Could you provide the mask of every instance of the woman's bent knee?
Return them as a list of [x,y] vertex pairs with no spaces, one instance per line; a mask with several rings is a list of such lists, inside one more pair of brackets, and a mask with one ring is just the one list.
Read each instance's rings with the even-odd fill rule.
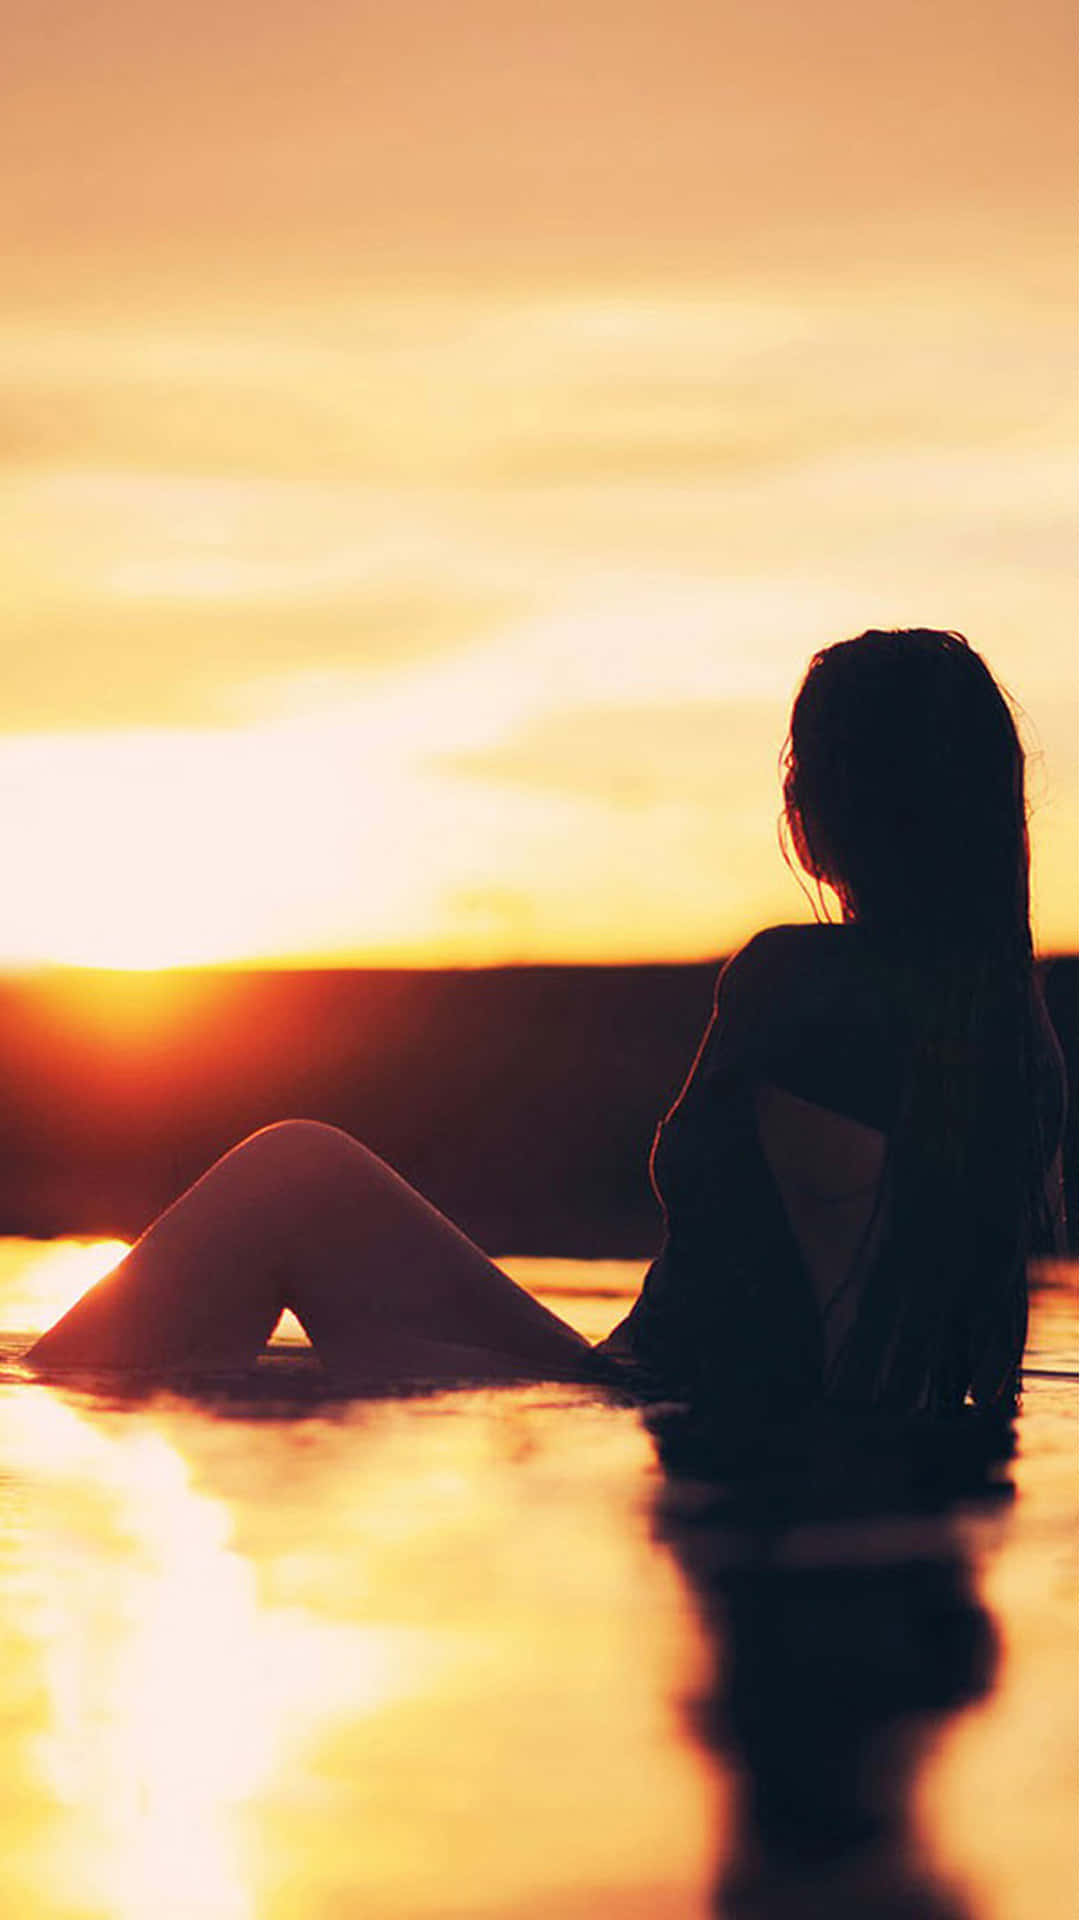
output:
[[240,1144],[245,1147],[254,1147],[314,1152],[339,1151],[343,1144],[354,1149],[359,1144],[354,1137],[338,1127],[318,1120],[291,1117],[272,1122],[252,1133]]
[[360,1167],[369,1156],[366,1149],[349,1134],[334,1126],[310,1119],[288,1118],[272,1123],[250,1135],[232,1150],[250,1167],[260,1170],[267,1179],[275,1181],[283,1176],[293,1179],[321,1175],[348,1163]]
[[257,1176],[273,1184],[281,1181],[325,1192],[328,1187],[355,1194],[397,1178],[377,1154],[352,1135],[331,1124],[307,1119],[292,1118],[275,1122],[252,1135],[237,1149]]

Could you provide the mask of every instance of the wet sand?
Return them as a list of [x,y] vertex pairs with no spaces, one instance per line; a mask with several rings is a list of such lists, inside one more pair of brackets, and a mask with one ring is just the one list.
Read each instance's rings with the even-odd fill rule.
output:
[[[16,1363],[27,1339],[110,1258],[82,1247],[0,1241],[0,1653],[5,1674],[0,1908],[28,1920],[480,1920],[691,1919],[695,1916],[923,1915],[935,1920],[1064,1920],[1076,1911],[1076,1264],[1050,1269],[1035,1302],[1018,1455],[962,1499],[886,1500],[878,1510],[791,1504],[776,1478],[751,1512],[696,1460],[678,1413],[654,1418],[591,1389],[536,1387],[352,1400],[323,1398],[309,1358],[280,1336],[254,1382],[194,1398],[161,1390],[139,1397],[34,1383]],[[591,1337],[608,1330],[636,1289],[641,1264],[519,1261],[512,1269]]]

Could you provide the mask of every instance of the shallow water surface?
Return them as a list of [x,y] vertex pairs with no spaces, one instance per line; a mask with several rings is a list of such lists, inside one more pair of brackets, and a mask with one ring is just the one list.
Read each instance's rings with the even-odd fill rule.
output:
[[[139,1399],[35,1383],[17,1364],[29,1337],[119,1255],[120,1247],[0,1241],[0,1499],[0,1642],[5,1680],[0,1906],[28,1920],[445,1920],[890,1915],[946,1920],[1062,1920],[1075,1912],[1075,1718],[1076,1266],[1048,1267],[1036,1297],[1017,1457],[961,1500],[903,1499],[847,1511],[821,1496],[796,1507],[776,1476],[750,1511],[699,1464],[677,1411],[650,1416],[591,1389],[534,1387],[367,1400],[326,1399],[285,1328],[251,1388],[194,1399],[158,1391]],[[623,1314],[642,1272],[632,1263],[512,1261],[510,1270],[592,1337]]]

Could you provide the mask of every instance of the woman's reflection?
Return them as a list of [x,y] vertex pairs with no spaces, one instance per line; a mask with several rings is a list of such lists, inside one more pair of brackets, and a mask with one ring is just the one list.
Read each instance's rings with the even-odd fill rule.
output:
[[1012,1443],[1007,1430],[981,1421],[846,1428],[841,1421],[772,1439],[767,1453],[743,1439],[741,1460],[726,1437],[686,1412],[648,1416],[665,1474],[656,1509],[657,1528],[690,1582],[713,1647],[713,1674],[707,1693],[690,1708],[696,1735],[737,1770],[735,1844],[719,1875],[713,1910],[731,1920],[910,1920],[963,1920],[967,1906],[924,1856],[910,1806],[918,1768],[945,1715],[988,1691],[995,1668],[995,1637],[990,1618],[974,1597],[972,1571],[959,1523],[961,1511],[1006,1500],[1012,1489],[997,1476]]

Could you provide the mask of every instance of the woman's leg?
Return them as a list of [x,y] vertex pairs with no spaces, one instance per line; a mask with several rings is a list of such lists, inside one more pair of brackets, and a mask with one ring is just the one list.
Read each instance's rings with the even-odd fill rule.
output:
[[510,1280],[463,1234],[378,1157],[338,1129],[307,1121],[288,1121],[266,1128],[230,1151],[151,1224],[117,1268],[88,1291],[32,1348],[27,1359],[40,1367],[241,1367],[253,1362],[286,1306],[296,1314],[326,1365],[374,1378],[415,1373],[426,1377],[582,1377],[589,1343]]

